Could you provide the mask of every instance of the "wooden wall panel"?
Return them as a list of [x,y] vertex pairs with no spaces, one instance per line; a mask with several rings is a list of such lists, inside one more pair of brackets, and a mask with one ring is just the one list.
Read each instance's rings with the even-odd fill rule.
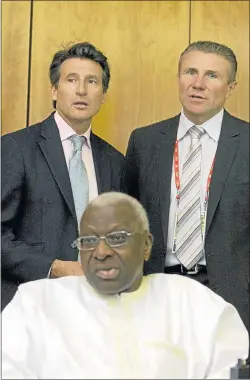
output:
[[226,107],[228,111],[238,117],[249,121],[249,1],[191,1],[191,42],[198,40],[213,40],[217,42],[222,43],[230,47],[236,55],[238,63],[238,74],[237,76],[238,84],[234,92],[227,102]]
[[26,126],[27,97],[28,79],[28,64],[30,17],[30,1],[2,1],[2,84],[2,134],[18,130]]
[[111,65],[111,80],[106,103],[93,121],[93,127],[95,132],[115,146],[121,151],[125,152],[129,135],[134,128],[172,116],[180,110],[177,88],[177,64],[179,55],[188,43],[189,19],[189,1],[35,1],[34,5],[31,88],[30,123],[37,122],[44,118],[52,111],[48,70],[53,54],[62,47],[62,43],[82,41],[86,40],[94,44],[106,54]]

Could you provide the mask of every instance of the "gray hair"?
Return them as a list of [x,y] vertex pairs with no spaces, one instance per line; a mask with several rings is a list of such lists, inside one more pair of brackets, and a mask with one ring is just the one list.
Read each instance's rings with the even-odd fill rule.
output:
[[180,71],[181,61],[184,55],[185,54],[191,51],[200,51],[206,53],[211,53],[219,55],[225,58],[229,63],[231,68],[231,72],[228,83],[231,83],[236,80],[237,66],[237,61],[236,57],[234,53],[230,48],[225,45],[221,44],[211,41],[198,41],[190,44],[189,45],[181,54],[179,60],[179,73]]
[[118,192],[106,192],[108,193],[103,193],[94,199],[88,204],[87,208],[91,207],[92,206],[98,206],[115,205],[118,203],[125,203],[129,205],[133,210],[135,216],[135,220],[138,220],[142,227],[145,232],[149,232],[149,223],[148,219],[147,214],[143,206],[134,198],[126,194]]

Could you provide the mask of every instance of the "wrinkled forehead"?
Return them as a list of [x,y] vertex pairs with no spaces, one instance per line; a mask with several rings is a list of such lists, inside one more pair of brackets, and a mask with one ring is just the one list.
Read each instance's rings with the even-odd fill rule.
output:
[[186,53],[181,57],[180,62],[180,69],[191,68],[196,68],[197,70],[208,71],[225,72],[229,72],[231,68],[230,69],[230,64],[226,58],[218,54],[214,53],[209,53],[193,50],[195,51],[190,51]]
[[101,65],[97,62],[93,60],[87,58],[73,57],[69,57],[61,64],[60,69],[60,73],[62,76],[67,75],[72,73],[82,75],[86,74],[97,75],[101,77],[103,71]]
[[124,202],[117,203],[110,203],[99,205],[92,205],[88,206],[83,216],[81,224],[81,233],[89,229],[98,231],[101,235],[109,232],[113,230],[119,230],[123,229],[133,231],[138,223],[138,219],[132,207],[128,203]]

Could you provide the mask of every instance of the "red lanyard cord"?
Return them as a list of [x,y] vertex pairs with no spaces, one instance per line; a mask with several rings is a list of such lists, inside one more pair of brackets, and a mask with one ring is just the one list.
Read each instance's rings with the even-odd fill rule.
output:
[[[178,140],[176,140],[174,150],[174,163],[175,179],[175,183],[177,192],[176,199],[179,200],[180,196],[180,177],[179,158],[179,147]],[[214,166],[215,159],[213,159],[212,163],[207,180],[206,186],[206,190],[205,201],[206,203],[208,201],[208,197],[211,180],[213,170]]]

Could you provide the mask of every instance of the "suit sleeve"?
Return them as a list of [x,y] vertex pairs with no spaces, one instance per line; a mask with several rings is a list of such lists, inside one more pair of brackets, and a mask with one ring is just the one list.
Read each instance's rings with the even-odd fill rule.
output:
[[138,158],[136,154],[135,143],[135,135],[136,131],[133,131],[129,139],[127,150],[125,158],[125,165],[122,178],[122,191],[132,196],[137,199],[139,199],[139,182],[138,177],[139,179],[138,162]]
[[22,217],[22,212],[25,212],[25,205],[28,195],[25,186],[25,168],[22,155],[17,143],[11,136],[3,136],[1,143],[2,154],[1,167],[2,175],[1,188],[2,216],[1,220],[2,244],[2,255],[1,259],[2,265],[2,274],[3,278],[19,283],[30,281],[46,277],[50,269],[53,259],[48,257],[44,254],[39,246],[29,244],[26,242],[18,239],[18,225]]
[[123,154],[119,152],[115,151],[115,156],[113,155],[111,156],[115,157],[115,163],[113,164],[112,165],[112,191],[118,191],[118,192],[122,191],[122,176],[124,169],[125,162],[125,158]]

